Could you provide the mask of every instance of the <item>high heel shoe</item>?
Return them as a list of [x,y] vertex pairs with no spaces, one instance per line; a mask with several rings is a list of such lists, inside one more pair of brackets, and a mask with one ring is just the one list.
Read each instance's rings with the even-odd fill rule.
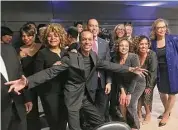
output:
[[161,115],[156,119],[162,119],[163,117],[163,115]]
[[[156,119],[162,119],[163,117],[163,115],[161,115]],[[170,115],[172,113],[169,113],[169,117]]]
[[[165,126],[168,120],[170,115],[170,113],[168,117],[165,117],[163,116],[162,120],[159,122],[159,127]],[[164,120],[164,121],[163,121]],[[163,121],[163,122],[162,121]]]
[[167,124],[165,123],[159,122],[159,127],[165,126]]

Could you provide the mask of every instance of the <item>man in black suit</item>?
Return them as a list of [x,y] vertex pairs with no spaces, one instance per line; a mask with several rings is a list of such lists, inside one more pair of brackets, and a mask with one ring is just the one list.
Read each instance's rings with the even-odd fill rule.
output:
[[[1,55],[0,59],[1,63],[1,105],[1,130],[26,130],[26,111],[29,112],[32,108],[32,103],[27,101],[27,97],[24,96],[24,92],[22,95],[18,95],[14,92],[8,93],[8,87],[4,85],[4,83],[10,80],[15,80],[21,77],[22,73],[22,71],[19,60],[17,57],[16,51],[15,50],[11,45],[5,44],[1,44]],[[25,99],[27,103],[24,106],[24,103]],[[26,105],[26,109],[25,111],[25,107]]]
[[68,111],[68,117],[69,129],[72,130],[81,130],[80,126],[79,115],[79,111],[82,107],[83,110],[87,115],[89,123],[94,127],[103,123],[104,123],[104,120],[98,111],[94,104],[95,100],[95,95],[97,83],[97,78],[98,74],[96,70],[97,69],[102,69],[109,70],[115,72],[125,73],[130,71],[140,75],[143,75],[143,71],[145,71],[144,69],[128,67],[117,64],[112,63],[107,61],[99,60],[96,54],[91,50],[93,42],[93,34],[89,31],[84,31],[81,33],[80,42],[80,49],[76,52],[70,52],[65,56],[62,59],[63,61],[61,65],[57,65],[42,71],[31,76],[27,78],[23,77],[19,80],[13,81],[6,83],[7,85],[11,85],[9,92],[13,90],[20,95],[19,91],[28,85],[29,88],[34,88],[34,87],[55,77],[61,72],[65,70],[68,70],[68,79],[64,89],[65,101]]

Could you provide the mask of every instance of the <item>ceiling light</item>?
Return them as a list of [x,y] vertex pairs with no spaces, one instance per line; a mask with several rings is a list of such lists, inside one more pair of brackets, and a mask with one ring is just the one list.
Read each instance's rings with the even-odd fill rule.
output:
[[145,3],[139,5],[141,6],[159,6],[165,4],[161,2],[152,2],[150,3]]

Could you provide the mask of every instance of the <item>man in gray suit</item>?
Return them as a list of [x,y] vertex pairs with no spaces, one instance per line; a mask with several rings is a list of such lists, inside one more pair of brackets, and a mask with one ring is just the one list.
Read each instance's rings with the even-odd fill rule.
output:
[[89,123],[94,127],[103,123],[104,123],[104,120],[98,111],[94,104],[95,100],[96,83],[98,74],[96,69],[102,69],[109,70],[115,72],[122,73],[129,72],[133,72],[139,75],[143,76],[144,69],[128,67],[102,60],[99,60],[96,54],[91,50],[93,42],[93,34],[88,31],[84,31],[81,33],[80,44],[80,49],[75,52],[68,52],[68,54],[62,58],[62,65],[56,65],[50,68],[46,69],[31,76],[27,78],[23,77],[19,80],[7,82],[6,85],[10,85],[9,92],[13,90],[20,95],[19,91],[26,86],[29,88],[33,88],[38,85],[47,81],[55,77],[62,72],[67,70],[68,74],[68,78],[64,89],[65,103],[67,107],[68,111],[68,121],[70,130],[81,130],[80,126],[79,115],[79,110],[82,108],[87,115]]
[[[105,116],[105,121],[109,121],[109,103],[108,94],[110,93],[111,87],[111,83],[112,83],[110,74],[109,73],[102,70],[99,70],[98,73],[98,79],[97,83],[98,83],[96,95],[96,105],[98,109],[102,115],[104,118]],[[92,48],[96,53],[98,55],[99,59],[104,60],[110,61],[110,54],[109,43],[105,41],[105,40],[98,37],[99,31],[99,25],[97,20],[95,19],[89,19],[87,23],[87,26],[88,30],[92,32],[94,37],[94,40]]]

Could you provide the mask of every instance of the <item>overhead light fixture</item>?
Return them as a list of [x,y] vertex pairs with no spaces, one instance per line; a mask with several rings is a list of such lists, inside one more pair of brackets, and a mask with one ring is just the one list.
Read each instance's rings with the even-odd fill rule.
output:
[[160,2],[148,2],[150,3],[144,3],[139,5],[142,6],[160,6],[166,3]]

